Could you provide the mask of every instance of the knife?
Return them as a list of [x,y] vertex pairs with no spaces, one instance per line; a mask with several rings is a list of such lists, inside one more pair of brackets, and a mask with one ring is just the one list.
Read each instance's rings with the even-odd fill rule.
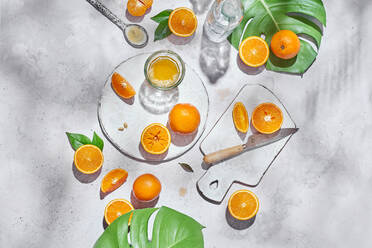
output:
[[228,148],[223,149],[206,155],[204,156],[203,161],[207,164],[212,164],[232,157],[240,154],[243,152],[256,149],[276,142],[284,138],[297,132],[299,128],[284,128],[272,134],[253,134],[249,136],[248,141],[244,144],[238,145]]

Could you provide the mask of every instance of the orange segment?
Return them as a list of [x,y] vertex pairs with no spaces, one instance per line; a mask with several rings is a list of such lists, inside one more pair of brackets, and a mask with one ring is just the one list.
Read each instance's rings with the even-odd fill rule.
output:
[[92,174],[96,172],[102,167],[103,161],[103,156],[102,152],[97,146],[91,145],[83,145],[78,148],[75,152],[74,157],[74,163],[77,169],[81,172],[85,174]]
[[196,16],[192,10],[188,8],[182,7],[181,8],[177,8],[172,11],[169,17],[168,24],[169,28],[173,34],[183,37],[188,37],[192,35],[195,31],[197,27],[197,20]]
[[145,128],[142,133],[141,138],[141,143],[145,151],[151,154],[161,154],[167,151],[169,147],[171,142],[171,138],[169,130],[163,125],[159,123],[153,123]]
[[121,97],[125,99],[128,99],[132,97],[136,94],[136,92],[130,83],[123,77],[118,73],[114,72],[112,76],[112,87],[117,94]]
[[127,5],[127,11],[133,16],[143,16],[145,13],[148,7],[142,2],[138,0],[128,0]]
[[240,44],[239,49],[239,55],[242,61],[247,65],[253,67],[257,67],[261,66],[267,62],[269,55],[269,48],[265,40],[257,36],[252,36],[247,38]]
[[107,173],[102,180],[101,185],[101,191],[104,193],[108,193],[112,192],[121,186],[126,180],[128,176],[128,172],[126,170],[118,168],[119,169],[114,169]]
[[283,121],[283,117],[282,112],[279,107],[272,103],[262,103],[255,108],[252,114],[252,124],[257,131],[261,133],[268,134],[274,133],[280,129]]
[[235,103],[232,114],[233,116],[233,121],[236,128],[239,132],[246,133],[248,130],[249,124],[249,120],[247,111],[243,103],[242,102],[239,102]]
[[[115,199],[111,201],[110,201],[105,208],[104,215],[106,223],[109,225],[117,218],[122,215],[123,215],[133,210],[134,210],[134,208],[130,202],[124,199]],[[129,225],[132,217],[132,215],[131,214],[131,216],[129,219]]]
[[143,174],[136,179],[133,185],[133,192],[137,199],[144,201],[149,201],[154,199],[160,194],[161,190],[161,184],[158,178],[151,174]]
[[200,114],[197,108],[194,106],[190,104],[186,103],[181,103],[175,105],[170,112],[168,117],[169,121],[170,128],[175,132],[177,132],[185,134],[194,132],[199,126],[200,122]]
[[239,190],[235,192],[234,192],[230,198],[228,204],[228,209],[231,215],[235,218],[239,220],[246,220],[250,219],[256,215],[259,208],[259,202],[257,196],[252,192],[248,190]]

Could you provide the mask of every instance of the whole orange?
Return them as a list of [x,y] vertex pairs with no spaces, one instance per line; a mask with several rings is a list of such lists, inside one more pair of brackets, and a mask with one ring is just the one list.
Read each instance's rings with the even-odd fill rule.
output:
[[296,34],[293,31],[289,30],[281,30],[273,35],[270,46],[273,53],[278,57],[284,59],[290,59],[296,56],[300,50],[300,41]]
[[161,184],[158,178],[151,174],[143,174],[136,179],[133,185],[133,192],[137,199],[144,201],[149,201],[154,199],[160,194],[161,188]]
[[169,114],[169,123],[170,127],[173,131],[185,134],[191,133],[195,131],[198,127],[200,123],[200,115],[198,109],[194,106],[190,104],[186,103],[179,103],[181,104],[176,104],[172,109]]

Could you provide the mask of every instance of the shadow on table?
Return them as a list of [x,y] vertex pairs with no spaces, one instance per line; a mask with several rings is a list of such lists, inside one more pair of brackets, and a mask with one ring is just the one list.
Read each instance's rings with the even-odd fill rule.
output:
[[189,43],[194,39],[195,35],[195,32],[194,34],[188,37],[183,37],[177,36],[173,34],[172,34],[167,37],[168,41],[175,45],[184,45]]
[[250,227],[254,224],[256,217],[257,216],[252,217],[251,219],[245,220],[239,220],[234,218],[230,213],[227,207],[225,215],[227,223],[233,228],[237,230],[242,230],[246,229]]
[[256,75],[261,73],[265,70],[265,66],[263,65],[259,67],[251,67],[247,65],[240,59],[239,54],[237,54],[237,56],[236,61],[239,69],[244,73],[250,75]]
[[197,129],[193,132],[189,134],[183,134],[175,132],[170,128],[169,122],[168,121],[166,127],[167,127],[171,135],[171,142],[173,145],[181,147],[189,145],[195,138],[198,132],[198,129]]
[[203,72],[209,79],[210,83],[215,84],[218,80],[220,78],[225,74],[229,66],[230,58],[230,51],[231,47],[230,43],[226,40],[222,42],[217,43],[210,41],[206,35],[204,29],[203,32],[201,46],[201,51],[200,55],[199,60],[200,65]]
[[85,184],[90,183],[96,180],[101,173],[102,169],[102,167],[96,172],[92,174],[85,174],[79,171],[76,167],[73,161],[72,166],[72,168],[73,174],[78,181]]

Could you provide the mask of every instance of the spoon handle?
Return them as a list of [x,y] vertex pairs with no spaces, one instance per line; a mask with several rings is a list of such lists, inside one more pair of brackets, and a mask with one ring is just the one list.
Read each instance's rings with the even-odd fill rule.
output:
[[96,0],[87,0],[92,6],[111,21],[122,30],[124,31],[126,24],[121,20],[105,6],[100,2]]

